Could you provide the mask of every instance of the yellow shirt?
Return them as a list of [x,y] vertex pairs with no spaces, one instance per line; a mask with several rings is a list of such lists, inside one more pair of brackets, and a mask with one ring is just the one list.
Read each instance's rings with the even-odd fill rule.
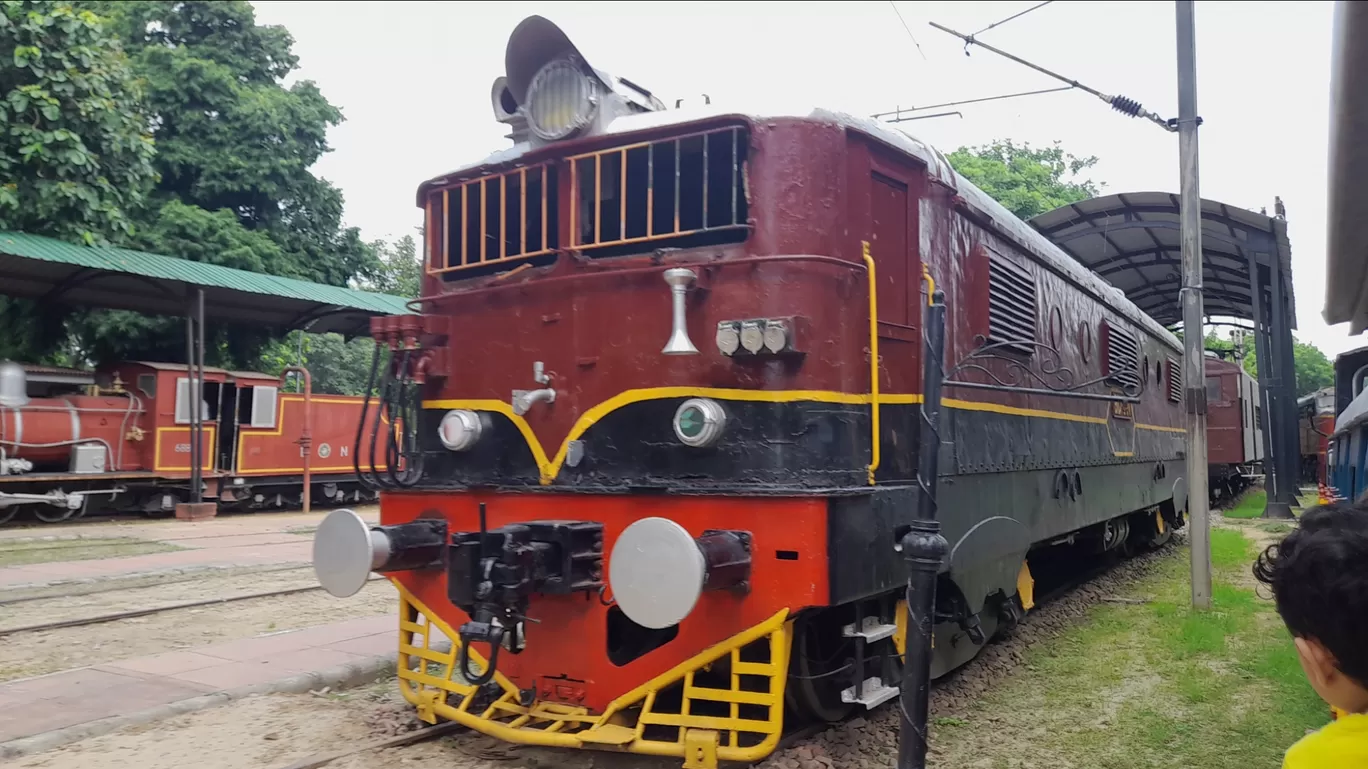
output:
[[1289,748],[1285,755],[1282,769],[1368,769],[1368,714],[1346,714],[1319,730],[1306,736]]

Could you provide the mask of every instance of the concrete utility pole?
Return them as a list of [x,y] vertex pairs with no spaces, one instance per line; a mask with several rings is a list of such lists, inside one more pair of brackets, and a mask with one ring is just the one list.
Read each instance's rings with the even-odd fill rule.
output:
[[1191,590],[1193,607],[1200,609],[1210,609],[1212,590],[1208,490],[1206,398],[1204,361],[1202,225],[1199,176],[1198,128],[1196,80],[1194,0],[1176,0],[1177,58],[1177,80],[1179,105],[1180,201],[1183,286],[1180,297],[1184,322],[1184,384],[1188,416],[1186,454],[1191,555]]

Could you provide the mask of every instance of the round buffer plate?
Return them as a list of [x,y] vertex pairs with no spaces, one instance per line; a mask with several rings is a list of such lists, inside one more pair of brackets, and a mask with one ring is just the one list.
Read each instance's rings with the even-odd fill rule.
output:
[[617,539],[610,554],[609,581],[614,601],[631,620],[647,628],[662,629],[676,625],[692,611],[703,590],[707,567],[703,554],[692,536],[676,522],[664,518],[652,517],[639,520],[628,526]]
[[316,529],[313,546],[313,564],[317,580],[327,592],[337,597],[348,597],[358,592],[365,584],[371,573],[373,550],[370,526],[356,513],[349,509],[337,509],[327,515]]

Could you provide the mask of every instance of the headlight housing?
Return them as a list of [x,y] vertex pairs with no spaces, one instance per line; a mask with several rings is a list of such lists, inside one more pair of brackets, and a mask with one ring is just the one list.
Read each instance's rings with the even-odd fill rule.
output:
[[463,409],[450,410],[442,419],[439,426],[439,438],[444,447],[453,452],[463,451],[472,447],[480,438],[483,431],[483,425],[478,414],[472,411]]
[[599,106],[599,88],[596,80],[585,73],[574,59],[559,59],[546,64],[533,79],[527,91],[525,112],[530,129],[543,140],[554,141],[571,137],[591,123]]

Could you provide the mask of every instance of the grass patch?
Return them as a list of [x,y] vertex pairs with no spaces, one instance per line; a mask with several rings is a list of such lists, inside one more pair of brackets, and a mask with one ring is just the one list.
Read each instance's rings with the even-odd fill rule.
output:
[[317,526],[306,526],[302,527],[294,527],[285,530],[285,533],[303,536],[311,536],[317,531]]
[[133,538],[111,538],[72,540],[68,542],[36,541],[0,547],[0,567],[17,566],[47,563],[112,558],[171,551],[184,549],[171,544]]
[[[1266,506],[1267,494],[1265,490],[1257,489],[1246,493],[1233,508],[1222,511],[1221,516],[1230,519],[1257,519],[1261,517]],[[1300,509],[1293,508],[1294,515],[1299,516],[1301,511],[1317,504],[1317,497],[1313,494],[1298,494],[1297,499]]]
[[[1225,769],[1279,765],[1284,751],[1308,731],[1329,722],[1329,710],[1306,682],[1290,640],[1272,604],[1239,584],[1257,549],[1239,530],[1213,529],[1211,536],[1214,581],[1212,610],[1195,612],[1190,606],[1189,566],[1186,548],[1165,559],[1151,575],[1121,595],[1148,599],[1147,603],[1095,605],[1082,622],[1059,637],[1030,648],[1024,665],[964,712],[946,713],[934,724],[935,766],[1019,766],[1023,757],[1032,765],[1122,769],[1142,767]],[[950,716],[979,726],[949,728],[940,721]]]

